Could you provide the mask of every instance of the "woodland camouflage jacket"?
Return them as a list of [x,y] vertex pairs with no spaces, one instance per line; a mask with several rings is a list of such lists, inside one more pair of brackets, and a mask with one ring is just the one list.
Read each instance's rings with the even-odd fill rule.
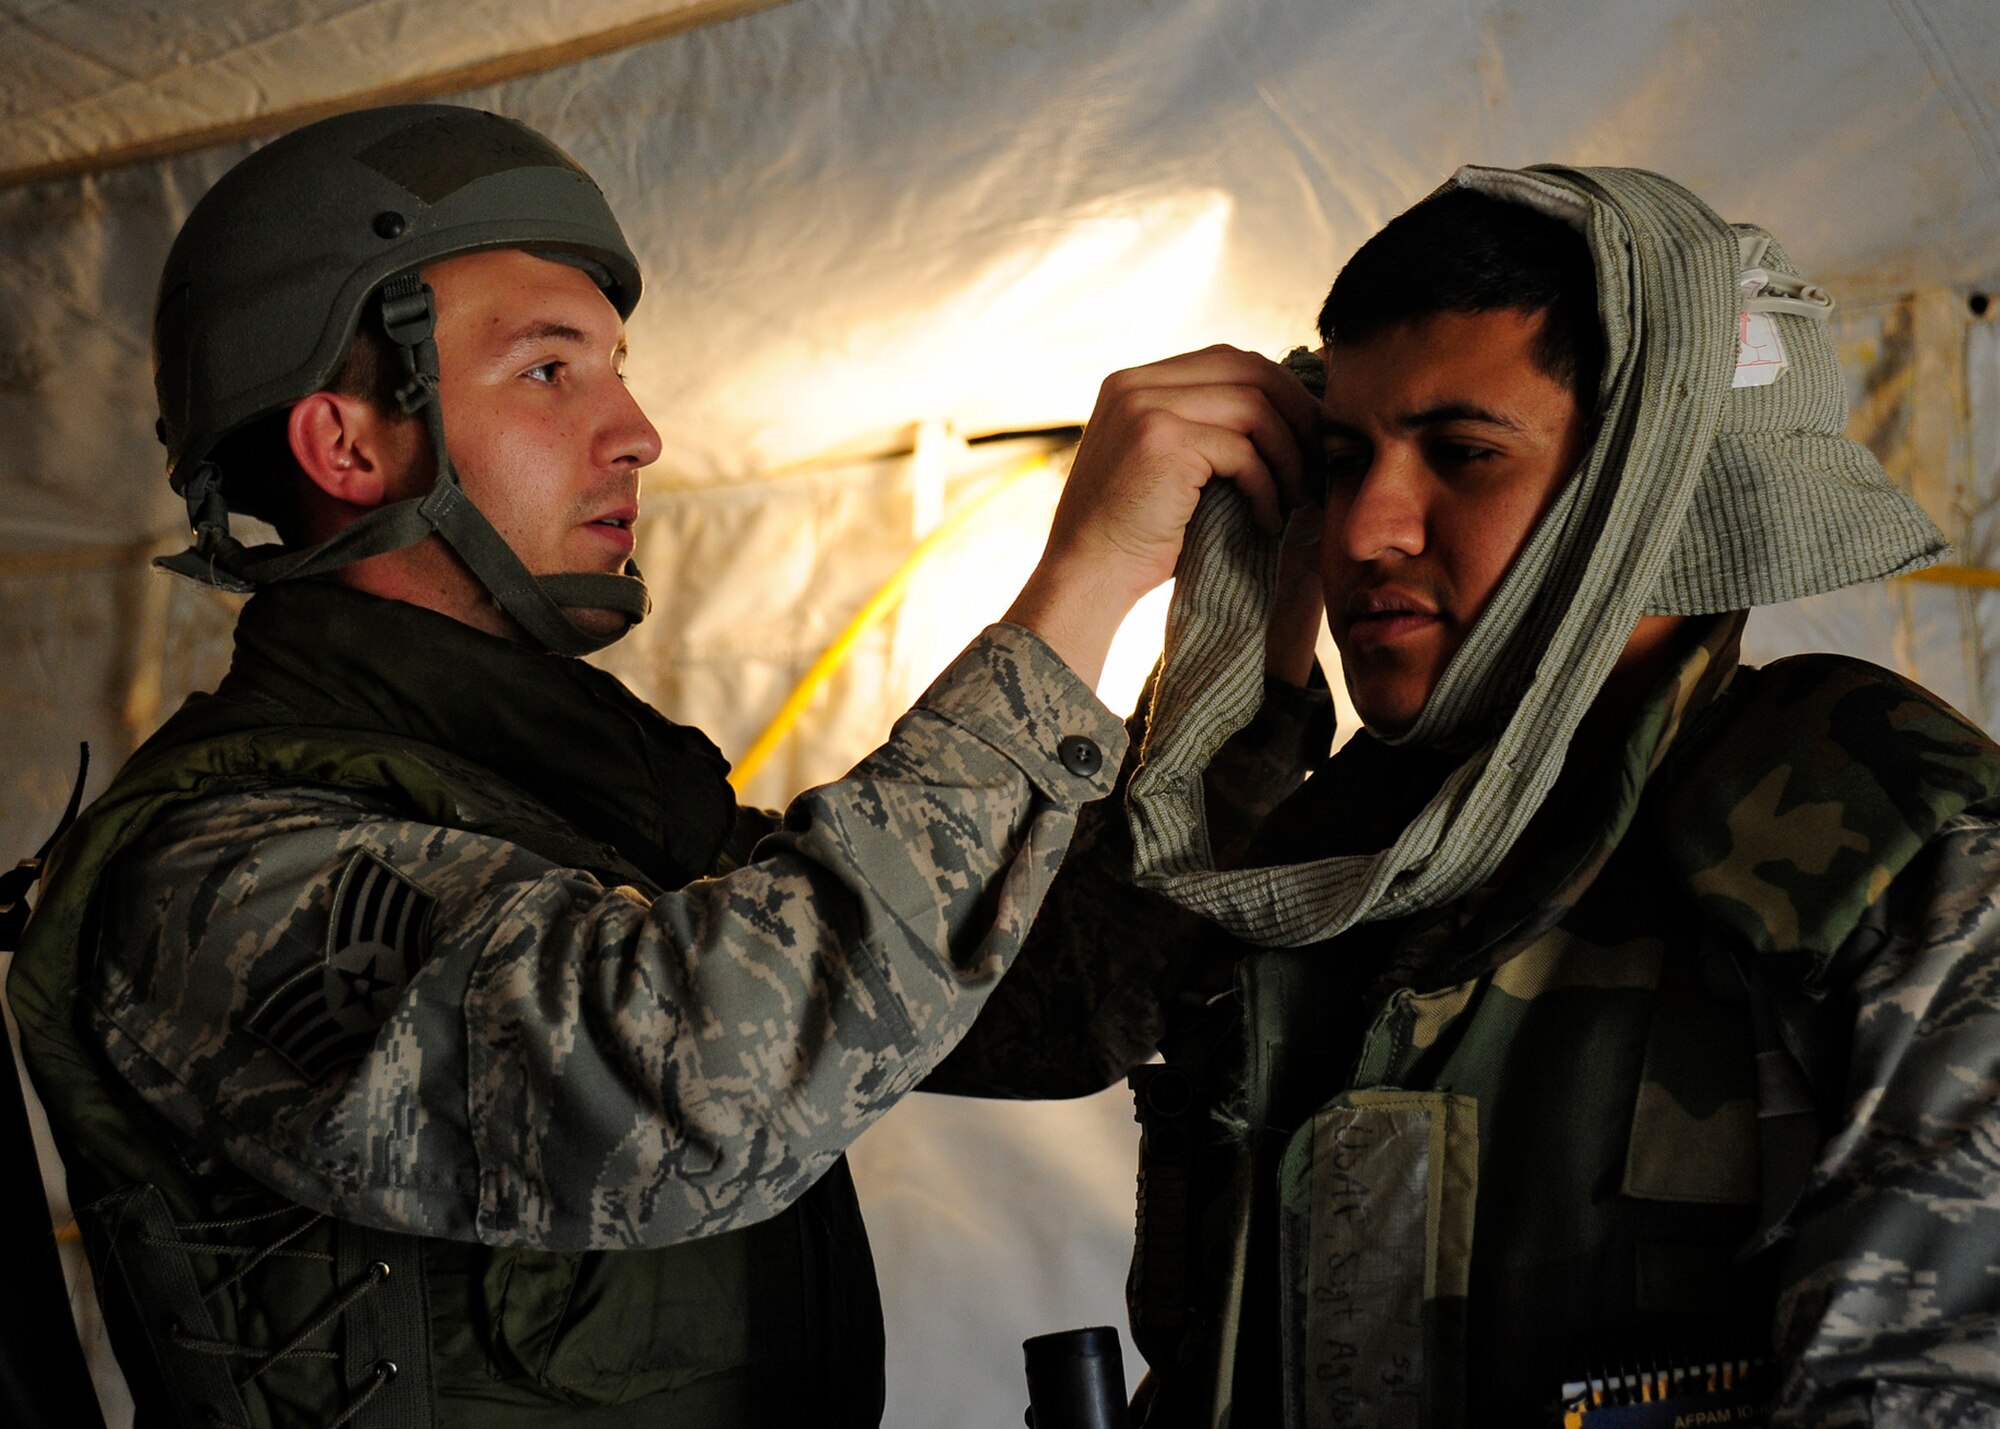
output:
[[[1246,950],[1117,883],[1123,821],[1090,817],[1023,959],[931,1085],[993,1095],[1076,1095],[1160,1046],[1167,1065],[1137,1080],[1149,1148],[1132,1316],[1156,1380],[1149,1424],[1554,1424],[1566,1381],[1731,1357],[1773,1360],[1780,1425],[1975,1424],[2000,1411],[2000,821],[2000,749],[1921,689],[1860,661],[1810,656],[1740,671],[1725,622],[1648,705],[1613,758],[1574,765],[1493,883],[1436,918],[1365,927],[1323,946]],[[1243,862],[1366,848],[1402,815],[1421,767],[1357,739],[1275,812]],[[1238,801],[1272,798],[1283,759],[1270,759]],[[1192,1106],[1189,1116],[1147,1115],[1147,1098]]]

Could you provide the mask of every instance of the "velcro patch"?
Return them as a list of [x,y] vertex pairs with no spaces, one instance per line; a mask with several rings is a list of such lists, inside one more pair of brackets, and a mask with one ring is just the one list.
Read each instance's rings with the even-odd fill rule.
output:
[[309,1082],[319,1082],[333,1071],[364,1056],[430,951],[429,916],[436,901],[369,851],[357,852],[339,878],[329,915],[323,962],[307,967],[278,987],[248,1019],[247,1028],[289,1061]]
[[564,152],[538,134],[492,114],[464,111],[439,116],[397,130],[358,153],[355,158],[428,205],[434,205],[476,180],[515,170],[533,168],[562,168],[588,178]]

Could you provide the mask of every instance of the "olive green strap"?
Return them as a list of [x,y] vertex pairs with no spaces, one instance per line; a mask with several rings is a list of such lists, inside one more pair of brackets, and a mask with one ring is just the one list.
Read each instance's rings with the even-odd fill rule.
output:
[[112,1277],[134,1307],[136,1319],[152,1349],[159,1376],[182,1423],[192,1425],[249,1425],[252,1421],[236,1383],[230,1358],[191,1347],[221,1339],[187,1252],[179,1247],[183,1235],[157,1186],[135,1185],[91,1205],[84,1224],[93,1232],[93,1259],[101,1284]]
[[358,1406],[348,1422],[358,1429],[431,1429],[436,1396],[431,1347],[431,1321],[421,1244],[415,1237],[341,1222],[334,1231],[336,1281],[344,1287],[373,1281],[373,1289],[353,1300],[343,1315],[342,1373],[351,1404]]
[[1173,1354],[1194,1315],[1197,1244],[1192,1187],[1196,1142],[1207,1113],[1198,1105],[1195,1084],[1183,1067],[1153,1061],[1133,1068],[1126,1078],[1135,1098],[1135,1118],[1141,1127],[1134,1248],[1127,1288],[1128,1311],[1135,1343],[1150,1362],[1159,1363]]
[[[155,567],[237,593],[248,594],[263,585],[321,575],[368,558],[413,545],[430,534],[432,528],[419,509],[421,502],[412,499],[369,511],[327,541],[300,550],[277,545],[245,546],[228,532],[226,507],[217,518],[193,520],[194,543],[188,550],[154,559]],[[191,510],[198,506],[211,511],[220,505],[219,476],[213,467],[203,466],[190,478],[187,493]]]
[[565,603],[607,608],[625,616],[628,626],[650,611],[650,599],[642,582],[632,575],[568,574],[539,578],[533,575],[453,479],[441,476],[420,505],[427,523],[461,557],[500,606],[536,643],[556,654],[582,655],[600,649],[622,634],[594,635],[576,626],[562,610]]

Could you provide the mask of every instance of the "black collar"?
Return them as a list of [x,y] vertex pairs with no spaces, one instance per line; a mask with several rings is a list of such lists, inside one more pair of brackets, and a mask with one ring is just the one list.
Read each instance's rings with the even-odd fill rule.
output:
[[174,722],[213,730],[275,723],[387,733],[438,746],[487,768],[531,794],[587,835],[604,841],[667,888],[708,873],[734,819],[735,803],[722,754],[701,731],[666,720],[614,677],[577,659],[543,653],[414,605],[368,595],[329,581],[305,580],[268,587],[250,600],[239,618],[232,669],[213,696],[195,698]]

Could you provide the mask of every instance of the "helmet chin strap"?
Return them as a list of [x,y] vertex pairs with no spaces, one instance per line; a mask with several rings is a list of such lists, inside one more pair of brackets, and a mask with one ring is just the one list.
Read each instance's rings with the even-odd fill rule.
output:
[[[426,496],[383,506],[356,519],[329,540],[298,551],[276,546],[246,547],[231,535],[218,471],[207,462],[199,466],[184,491],[195,541],[190,550],[154,561],[156,566],[230,590],[248,592],[270,583],[320,575],[378,554],[409,547],[435,533],[456,553],[498,605],[533,642],[551,653],[582,656],[614,643],[651,610],[650,597],[636,563],[627,560],[623,573],[532,574],[463,490],[447,450],[439,400],[434,295],[414,272],[386,283],[381,302],[384,330],[401,352],[409,378],[396,395],[405,413],[423,413],[435,457],[436,479]],[[566,610],[603,609],[622,617],[623,624],[610,634],[596,634],[576,625]]]

